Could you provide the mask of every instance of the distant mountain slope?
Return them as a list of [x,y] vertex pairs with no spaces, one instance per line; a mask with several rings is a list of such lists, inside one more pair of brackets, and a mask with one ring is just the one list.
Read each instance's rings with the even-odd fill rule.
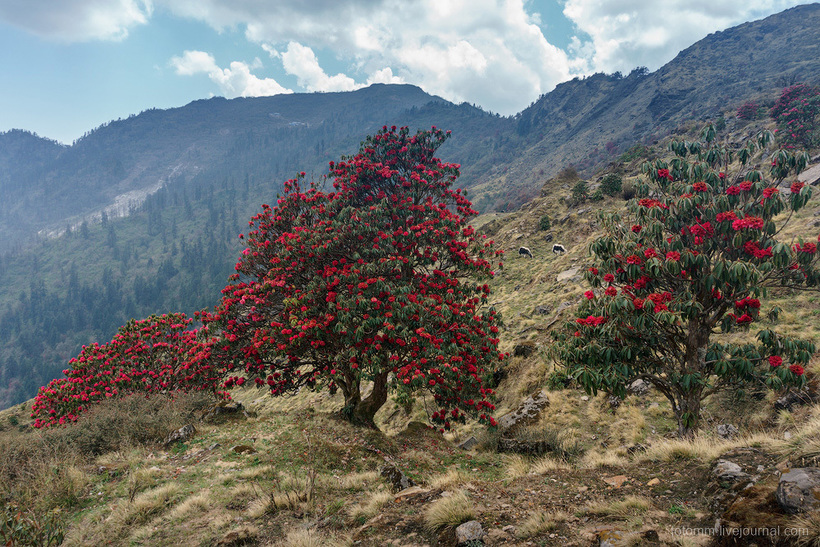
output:
[[[576,79],[559,85],[519,115],[517,131],[528,141],[518,158],[504,176],[489,182],[488,186],[519,187],[519,204],[535,194],[542,182],[570,163],[582,169],[600,165],[611,156],[611,151],[622,151],[636,142],[651,142],[669,133],[684,120],[712,118],[751,99],[773,102],[781,88],[795,82],[820,83],[820,3],[796,7],[762,20],[748,23],[710,35],[678,54],[672,61],[652,74],[638,68],[626,76],[597,74],[584,79]],[[504,203],[508,198],[500,196],[492,202],[497,205]],[[533,180],[532,172],[542,173],[538,180]]]

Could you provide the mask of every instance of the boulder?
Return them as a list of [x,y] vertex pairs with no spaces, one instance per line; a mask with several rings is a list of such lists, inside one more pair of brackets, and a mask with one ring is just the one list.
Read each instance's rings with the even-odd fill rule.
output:
[[242,403],[237,401],[221,401],[208,407],[207,407],[202,414],[201,420],[207,422],[215,421],[221,418],[238,417],[249,417],[249,415]]
[[379,469],[380,475],[387,480],[394,492],[399,492],[416,485],[416,483],[393,464],[387,463]]
[[547,315],[551,312],[552,308],[548,305],[542,304],[541,305],[537,305],[534,310],[534,313],[541,315]]
[[740,465],[730,461],[721,459],[717,461],[712,473],[720,480],[727,481],[737,481],[749,476],[742,470]]
[[719,424],[716,429],[718,436],[722,439],[726,440],[730,440],[736,438],[739,432],[738,428],[731,424]]
[[475,436],[471,436],[459,444],[458,447],[464,450],[470,450],[478,444],[478,440]]
[[196,432],[195,428],[191,423],[170,433],[167,437],[163,445],[167,447],[177,442],[186,442],[192,438]]
[[651,388],[651,384],[641,379],[637,379],[628,386],[627,391],[630,395],[631,394],[638,396],[643,396],[647,394]]
[[513,349],[513,356],[518,357],[529,357],[535,352],[536,348],[536,344],[531,341],[526,341],[515,345]]
[[813,467],[789,469],[781,475],[775,494],[775,499],[784,512],[791,514],[817,509],[820,501],[820,468]]
[[538,417],[543,408],[547,406],[549,402],[546,392],[542,391],[537,394],[527,397],[515,411],[505,414],[498,419],[498,424],[499,428],[502,432],[506,432],[516,427],[534,422]]
[[455,531],[457,545],[472,545],[483,544],[483,538],[485,535],[482,525],[477,521],[473,520],[464,523],[458,526]]

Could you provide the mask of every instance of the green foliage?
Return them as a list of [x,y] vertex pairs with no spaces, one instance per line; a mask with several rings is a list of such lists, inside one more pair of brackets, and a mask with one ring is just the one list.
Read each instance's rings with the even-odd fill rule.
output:
[[589,199],[594,202],[602,201],[604,199],[604,195],[601,189],[599,188],[598,188],[590,195]]
[[625,163],[629,163],[637,159],[644,158],[649,158],[650,154],[649,148],[642,144],[638,143],[632,146],[619,156],[618,161]]
[[608,196],[614,196],[622,191],[622,178],[618,175],[614,173],[609,173],[602,178],[600,188],[603,193]]
[[[552,355],[591,394],[601,390],[624,397],[628,384],[639,377],[651,383],[671,402],[681,435],[688,435],[699,426],[701,400],[720,389],[737,389],[745,384],[763,384],[772,389],[804,384],[803,368],[815,350],[814,343],[782,336],[772,330],[760,330],[755,343],[732,343],[719,334],[746,330],[760,318],[761,300],[769,286],[798,286],[817,291],[819,282],[817,243],[801,240],[793,246],[777,240],[776,216],[786,210],[797,211],[807,204],[812,188],[795,182],[784,196],[777,184],[786,176],[805,167],[808,155],[781,150],[771,154],[770,180],[745,166],[771,141],[771,134],[763,133],[740,150],[728,150],[717,144],[715,128],[709,125],[696,142],[672,142],[675,159],[644,164],[642,169],[648,180],[638,187],[638,198],[629,202],[628,214],[604,213],[601,218],[605,233],[590,245],[595,262],[585,275],[593,290],[587,291],[576,320],[566,324]],[[735,157],[740,160],[741,170],[732,174],[725,172]]]
[[574,185],[571,190],[570,199],[575,203],[579,203],[584,201],[589,198],[588,187],[588,181],[581,180]]
[[0,515],[0,544],[9,546],[28,547],[47,547],[60,545],[64,538],[64,525],[54,513],[49,512],[42,515],[32,511],[25,511],[14,504],[6,504],[3,511]]
[[542,231],[546,231],[550,229],[551,227],[551,221],[549,215],[545,214],[541,218],[539,222],[539,229]]
[[635,197],[636,193],[636,188],[632,183],[624,185],[623,190],[621,195],[623,199],[627,201]]
[[716,131],[720,132],[724,130],[726,127],[726,122],[725,118],[721,115],[716,119],[714,124],[715,126]]

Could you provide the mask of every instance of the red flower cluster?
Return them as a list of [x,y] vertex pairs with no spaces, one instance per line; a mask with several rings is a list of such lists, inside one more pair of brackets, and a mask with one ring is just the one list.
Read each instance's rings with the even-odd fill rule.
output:
[[596,316],[590,315],[586,318],[580,318],[576,319],[576,323],[580,325],[593,326],[599,326],[604,324],[607,322],[607,318],[603,316]]
[[777,367],[781,365],[783,361],[781,357],[777,355],[773,355],[768,358],[768,360],[769,364],[773,367]]
[[657,174],[658,178],[664,178],[670,181],[674,180],[670,173],[669,169],[665,169],[661,168],[663,169],[658,169]]
[[696,192],[706,192],[710,189],[708,184],[704,182],[697,182],[693,184],[693,190]]
[[183,314],[170,314],[137,321],[133,320],[121,328],[109,343],[84,346],[80,354],[68,362],[72,367],[64,371],[66,377],[54,380],[39,390],[32,408],[33,425],[38,428],[73,422],[94,404],[103,400],[136,392],[147,393],[206,390],[216,392],[222,383],[219,371],[215,370],[210,360],[213,339],[194,330],[185,330],[192,321]]
[[798,181],[791,184],[790,189],[791,193],[795,194],[799,194],[801,190],[805,185],[805,183],[800,181]]
[[739,231],[745,229],[754,229],[759,230],[764,227],[764,220],[759,217],[748,216],[744,218],[733,221],[732,227],[735,231]]

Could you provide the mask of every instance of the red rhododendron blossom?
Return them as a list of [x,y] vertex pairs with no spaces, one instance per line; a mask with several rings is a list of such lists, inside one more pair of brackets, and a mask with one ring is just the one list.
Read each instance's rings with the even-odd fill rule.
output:
[[591,300],[595,298],[595,295],[593,291],[589,290],[584,293],[584,294],[587,299]]
[[798,376],[802,376],[804,373],[804,368],[800,365],[797,364],[793,364],[789,366],[789,370],[794,374]]
[[598,275],[599,271],[598,269],[594,267],[591,267],[587,270],[594,275]]
[[657,174],[658,178],[665,178],[671,181],[673,178],[670,173],[671,172],[667,169],[658,169]]
[[726,194],[729,195],[739,195],[740,193],[740,188],[737,186],[733,185],[726,188]]
[[764,225],[764,221],[762,218],[758,217],[749,216],[742,219],[739,219],[733,222],[732,227],[735,231],[739,231],[745,229],[762,229]]
[[777,367],[781,365],[783,361],[781,357],[777,355],[773,355],[768,358],[768,360],[769,364],[773,367]]
[[635,255],[630,255],[630,256],[626,258],[627,264],[634,265],[639,265],[642,263],[642,259],[639,256]]
[[736,320],[739,325],[746,324],[753,322],[754,319],[749,315],[745,313],[736,319]]
[[631,230],[631,231],[635,233],[639,233],[641,231],[642,227],[643,226],[639,225],[635,224],[637,225],[632,225]]
[[603,280],[608,283],[612,283],[614,280],[614,275],[610,273],[608,273],[603,276]]
[[676,262],[680,260],[681,256],[680,252],[674,251],[668,251],[666,255],[666,259],[669,260],[676,261]]
[[696,192],[705,192],[709,191],[709,186],[704,182],[696,182],[693,186],[693,190]]
[[608,296],[615,296],[617,293],[617,289],[613,287],[609,286],[605,291],[605,294]]
[[752,188],[753,183],[750,181],[742,181],[739,185],[740,189],[744,191],[750,191]]
[[770,188],[765,188],[763,192],[763,197],[764,199],[768,199],[772,197],[774,195],[779,193],[779,189],[772,187],[768,187]]
[[796,194],[800,193],[801,189],[805,186],[805,182],[798,181],[791,184],[790,189],[791,193]]
[[603,316],[596,316],[590,315],[586,318],[580,318],[576,319],[576,323],[578,324],[590,326],[599,326],[607,322],[607,318]]
[[644,257],[647,259],[654,258],[658,256],[656,250],[653,248],[649,248],[645,250],[644,251]]
[[729,220],[733,221],[737,219],[737,215],[736,215],[735,211],[728,211],[724,212],[716,214],[716,222],[723,222]]

